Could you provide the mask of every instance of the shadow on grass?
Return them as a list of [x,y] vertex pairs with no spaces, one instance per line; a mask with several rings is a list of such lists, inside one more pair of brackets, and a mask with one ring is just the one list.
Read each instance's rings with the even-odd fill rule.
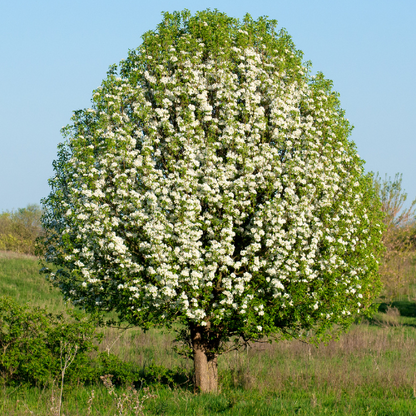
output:
[[379,326],[403,326],[416,328],[416,302],[405,300],[399,301],[394,301],[390,303],[384,302],[379,304],[378,309],[378,313],[372,318],[366,320],[370,325]]
[[403,300],[404,301],[394,301],[391,303],[381,303],[379,306],[378,311],[384,313],[386,313],[389,307],[392,308],[396,308],[400,311],[400,316],[409,317],[416,317],[416,302],[407,301]]
[[162,385],[170,387],[180,388],[186,390],[193,391],[194,387],[193,382],[193,377],[192,373],[185,369],[180,367],[175,367],[171,369],[161,366],[153,364],[140,370],[140,379],[139,381],[141,385],[148,387],[156,385]]
[[170,388],[178,388],[193,391],[193,373],[185,368],[177,366],[172,368],[168,368],[162,365],[156,365],[152,363],[140,367],[135,363],[128,361],[124,361],[114,354],[101,353],[96,357],[91,359],[87,357],[81,362],[76,363],[68,372],[67,383],[73,385],[77,385],[81,383],[87,385],[94,385],[101,382],[105,377],[110,377],[112,386],[123,388],[133,386],[137,389],[145,387],[153,387],[162,386]]

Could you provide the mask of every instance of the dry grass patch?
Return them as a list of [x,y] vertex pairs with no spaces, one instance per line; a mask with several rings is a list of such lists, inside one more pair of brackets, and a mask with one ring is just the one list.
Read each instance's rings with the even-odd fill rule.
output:
[[248,352],[231,354],[222,358],[219,366],[223,375],[231,374],[228,381],[235,387],[281,392],[289,389],[312,390],[339,395],[347,391],[351,394],[363,394],[372,390],[384,390],[386,396],[394,397],[404,390],[409,391],[415,389],[416,365],[416,332],[414,328],[394,327],[375,328],[368,325],[360,325],[352,328],[350,332],[342,336],[338,342],[332,341],[327,344],[316,347],[297,341],[286,341],[275,344],[261,344],[253,346]]

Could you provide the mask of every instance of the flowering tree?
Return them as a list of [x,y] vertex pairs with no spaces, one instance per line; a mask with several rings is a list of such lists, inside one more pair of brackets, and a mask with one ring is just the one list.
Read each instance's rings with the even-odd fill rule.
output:
[[241,22],[215,10],[190,15],[188,11],[166,14],[156,31],[145,33],[141,47],[130,52],[126,60],[111,68],[101,86],[94,92],[92,108],[75,112],[72,125],[63,129],[66,141],[59,146],[58,158],[54,163],[55,177],[50,180],[52,191],[44,201],[45,260],[58,266],[57,273],[44,269],[69,300],[87,310],[115,310],[121,318],[146,329],[153,325],[181,324],[180,336],[194,358],[196,386],[203,392],[217,389],[217,356],[231,346],[273,336],[279,339],[303,336],[321,340],[333,328],[346,329],[358,313],[367,309],[378,290],[377,257],[380,250],[380,210],[369,178],[363,174],[363,162],[348,138],[351,128],[328,81],[320,74],[312,78],[286,31],[275,32],[276,22],[262,18],[255,21],[248,15]]

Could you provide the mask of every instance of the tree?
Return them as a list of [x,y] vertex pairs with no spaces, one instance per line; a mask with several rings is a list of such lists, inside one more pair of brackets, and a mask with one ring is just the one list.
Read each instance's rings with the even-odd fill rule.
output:
[[25,208],[21,208],[15,211],[7,211],[0,214],[0,250],[5,250],[18,252],[28,254],[35,254],[35,239],[42,234],[42,229],[40,221],[42,213],[41,208],[37,205],[33,204],[28,206]]
[[381,207],[384,214],[383,220],[385,227],[383,234],[382,241],[385,248],[383,255],[383,261],[381,262],[380,273],[383,286],[383,293],[390,302],[401,293],[408,277],[414,278],[410,265],[412,263],[415,246],[416,199],[411,202],[409,206],[405,209],[404,205],[407,199],[407,194],[402,188],[402,175],[397,173],[393,180],[389,177],[385,176],[383,181],[378,174],[374,176],[374,186],[377,194],[381,202]]
[[241,21],[209,9],[193,16],[187,11],[165,14],[156,31],[147,32],[139,49],[130,51],[126,60],[111,68],[101,86],[94,92],[92,108],[76,111],[71,125],[62,130],[66,141],[60,145],[50,195],[44,200],[45,260],[58,266],[58,272],[45,271],[70,301],[90,311],[98,309],[116,311],[120,318],[141,327],[181,325],[178,334],[194,360],[196,388],[204,392],[217,389],[217,356],[230,348],[269,336],[278,339],[309,337],[320,340],[348,327],[356,315],[367,309],[380,288],[377,267],[381,230],[380,209],[370,177],[363,174],[363,163],[348,137],[351,129],[330,82],[320,73],[314,78],[285,30],[276,33],[276,22],[262,17],[255,21],[248,15]]

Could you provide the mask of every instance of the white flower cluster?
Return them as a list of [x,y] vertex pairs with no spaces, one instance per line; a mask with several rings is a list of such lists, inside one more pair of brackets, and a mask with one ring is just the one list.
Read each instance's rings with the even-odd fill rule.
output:
[[[201,325],[210,320],[220,321],[231,316],[255,316],[259,324],[267,313],[267,305],[274,302],[281,310],[297,306],[299,288],[305,288],[309,312],[331,319],[329,303],[322,297],[324,282],[331,282],[335,298],[345,292],[347,307],[357,309],[362,296],[359,283],[366,266],[348,260],[355,250],[361,249],[371,237],[361,231],[370,227],[368,218],[357,218],[357,209],[363,196],[357,180],[362,173],[353,145],[339,139],[340,117],[328,103],[331,98],[328,92],[308,84],[303,66],[297,66],[298,77],[290,77],[282,68],[282,54],[266,56],[261,49],[234,47],[232,61],[215,57],[204,57],[202,53],[178,53],[173,46],[165,60],[143,72],[134,66],[131,72],[139,77],[135,84],[130,77],[113,78],[94,93],[95,107],[87,116],[96,117],[93,129],[84,129],[80,123],[68,144],[69,154],[65,163],[66,180],[61,249],[50,257],[63,255],[72,273],[64,290],[74,302],[114,303],[114,299],[123,298],[134,314],[149,310],[180,315]],[[263,329],[263,324],[254,326],[260,333]]]

